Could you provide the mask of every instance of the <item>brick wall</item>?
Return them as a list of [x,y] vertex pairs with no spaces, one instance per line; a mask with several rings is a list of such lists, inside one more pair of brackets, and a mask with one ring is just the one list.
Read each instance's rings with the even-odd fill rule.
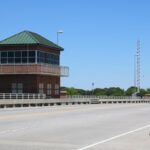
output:
[[[44,87],[44,93],[47,94],[47,85],[49,82],[52,86],[52,92],[51,97],[58,98],[60,97],[60,91],[58,95],[55,94],[55,84],[58,84],[60,90],[60,78],[59,76],[41,75],[25,74],[27,75],[15,74],[17,75],[12,74],[8,75],[6,74],[8,73],[14,72],[14,68],[11,66],[7,65],[5,66],[1,66],[0,71],[0,72],[5,74],[6,75],[0,75],[0,93],[11,93],[12,91],[12,83],[22,83],[23,85],[23,93],[39,93],[39,83],[43,83]],[[54,53],[60,55],[60,51],[47,47],[38,44],[36,45],[26,45],[14,46],[16,45],[8,46],[1,46],[0,49],[1,51],[12,50],[40,50],[42,51]],[[24,74],[26,70],[29,73],[34,70],[35,72],[39,72],[39,66],[32,66],[30,71],[29,69],[31,68],[26,68],[26,66],[21,66],[17,65],[19,66],[15,68],[19,69],[17,71],[22,73],[24,70]]]
[[0,93],[11,93],[12,91],[12,83],[22,83],[23,85],[23,93],[39,93],[39,83],[43,83],[44,87],[44,93],[47,94],[47,85],[49,82],[52,86],[52,93],[51,97],[58,98],[60,97],[60,93],[59,95],[55,95],[55,84],[58,84],[60,88],[60,77],[44,75],[0,75]]

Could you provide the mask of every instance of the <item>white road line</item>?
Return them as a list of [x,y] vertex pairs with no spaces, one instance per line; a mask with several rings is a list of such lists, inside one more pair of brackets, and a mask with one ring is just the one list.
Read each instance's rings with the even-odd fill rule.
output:
[[8,133],[8,130],[4,131],[1,131],[0,134]]
[[14,132],[22,131],[27,129],[34,128],[32,126],[30,127],[24,127],[16,129],[12,129],[3,131],[0,131],[0,135],[3,134],[8,134],[9,133],[10,134]]
[[108,142],[121,137],[124,136],[129,135],[127,134],[131,134],[138,131],[145,129],[150,127],[150,123],[149,125],[144,126],[131,131],[126,132],[113,137],[100,141],[87,146],[77,149],[78,150],[86,150],[95,146]]

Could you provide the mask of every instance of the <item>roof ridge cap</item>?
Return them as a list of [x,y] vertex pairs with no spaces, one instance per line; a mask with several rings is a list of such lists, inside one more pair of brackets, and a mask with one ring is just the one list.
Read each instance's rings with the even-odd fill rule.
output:
[[32,32],[28,31],[26,31],[29,36],[30,34],[30,37],[38,43],[40,43],[32,34]]

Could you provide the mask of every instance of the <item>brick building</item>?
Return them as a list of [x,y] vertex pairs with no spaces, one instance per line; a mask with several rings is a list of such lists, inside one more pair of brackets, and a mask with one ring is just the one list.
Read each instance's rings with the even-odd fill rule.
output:
[[67,67],[60,66],[60,52],[63,51],[63,48],[46,39],[39,34],[28,31],[23,31],[4,40],[0,41],[0,93],[43,93],[47,95],[47,97],[60,98],[60,77],[67,77],[69,73],[69,68]]

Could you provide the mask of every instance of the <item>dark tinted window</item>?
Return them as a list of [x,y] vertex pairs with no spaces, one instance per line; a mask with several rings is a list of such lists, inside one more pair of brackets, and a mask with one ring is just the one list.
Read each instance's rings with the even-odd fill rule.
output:
[[14,63],[14,58],[8,58],[8,63]]
[[1,62],[2,64],[6,64],[7,62],[7,58],[1,58]]
[[38,63],[43,63],[52,64],[59,65],[59,55],[51,53],[43,52],[38,51]]
[[27,51],[22,51],[22,57],[27,57]]
[[29,57],[35,57],[35,51],[29,51]]
[[[17,50],[15,51],[1,51],[1,63],[10,63],[8,64],[14,63],[18,63],[16,64],[23,63],[35,63],[36,61],[36,51],[32,50],[26,50],[20,51],[22,50],[18,51]],[[39,51],[37,51],[37,57],[38,55],[37,62],[39,63],[43,63],[50,64],[59,65],[59,55],[51,53]]]
[[14,57],[14,52],[8,52],[8,57]]
[[35,62],[35,58],[29,58],[29,63],[34,63]]
[[27,57],[25,58],[26,57],[22,58],[22,63],[27,63]]
[[40,52],[40,57],[43,57],[44,59],[45,56],[44,52]]
[[7,57],[7,52],[1,52],[1,57]]
[[21,57],[21,51],[16,51],[15,53],[15,57]]
[[21,63],[21,58],[15,58],[15,63]]

